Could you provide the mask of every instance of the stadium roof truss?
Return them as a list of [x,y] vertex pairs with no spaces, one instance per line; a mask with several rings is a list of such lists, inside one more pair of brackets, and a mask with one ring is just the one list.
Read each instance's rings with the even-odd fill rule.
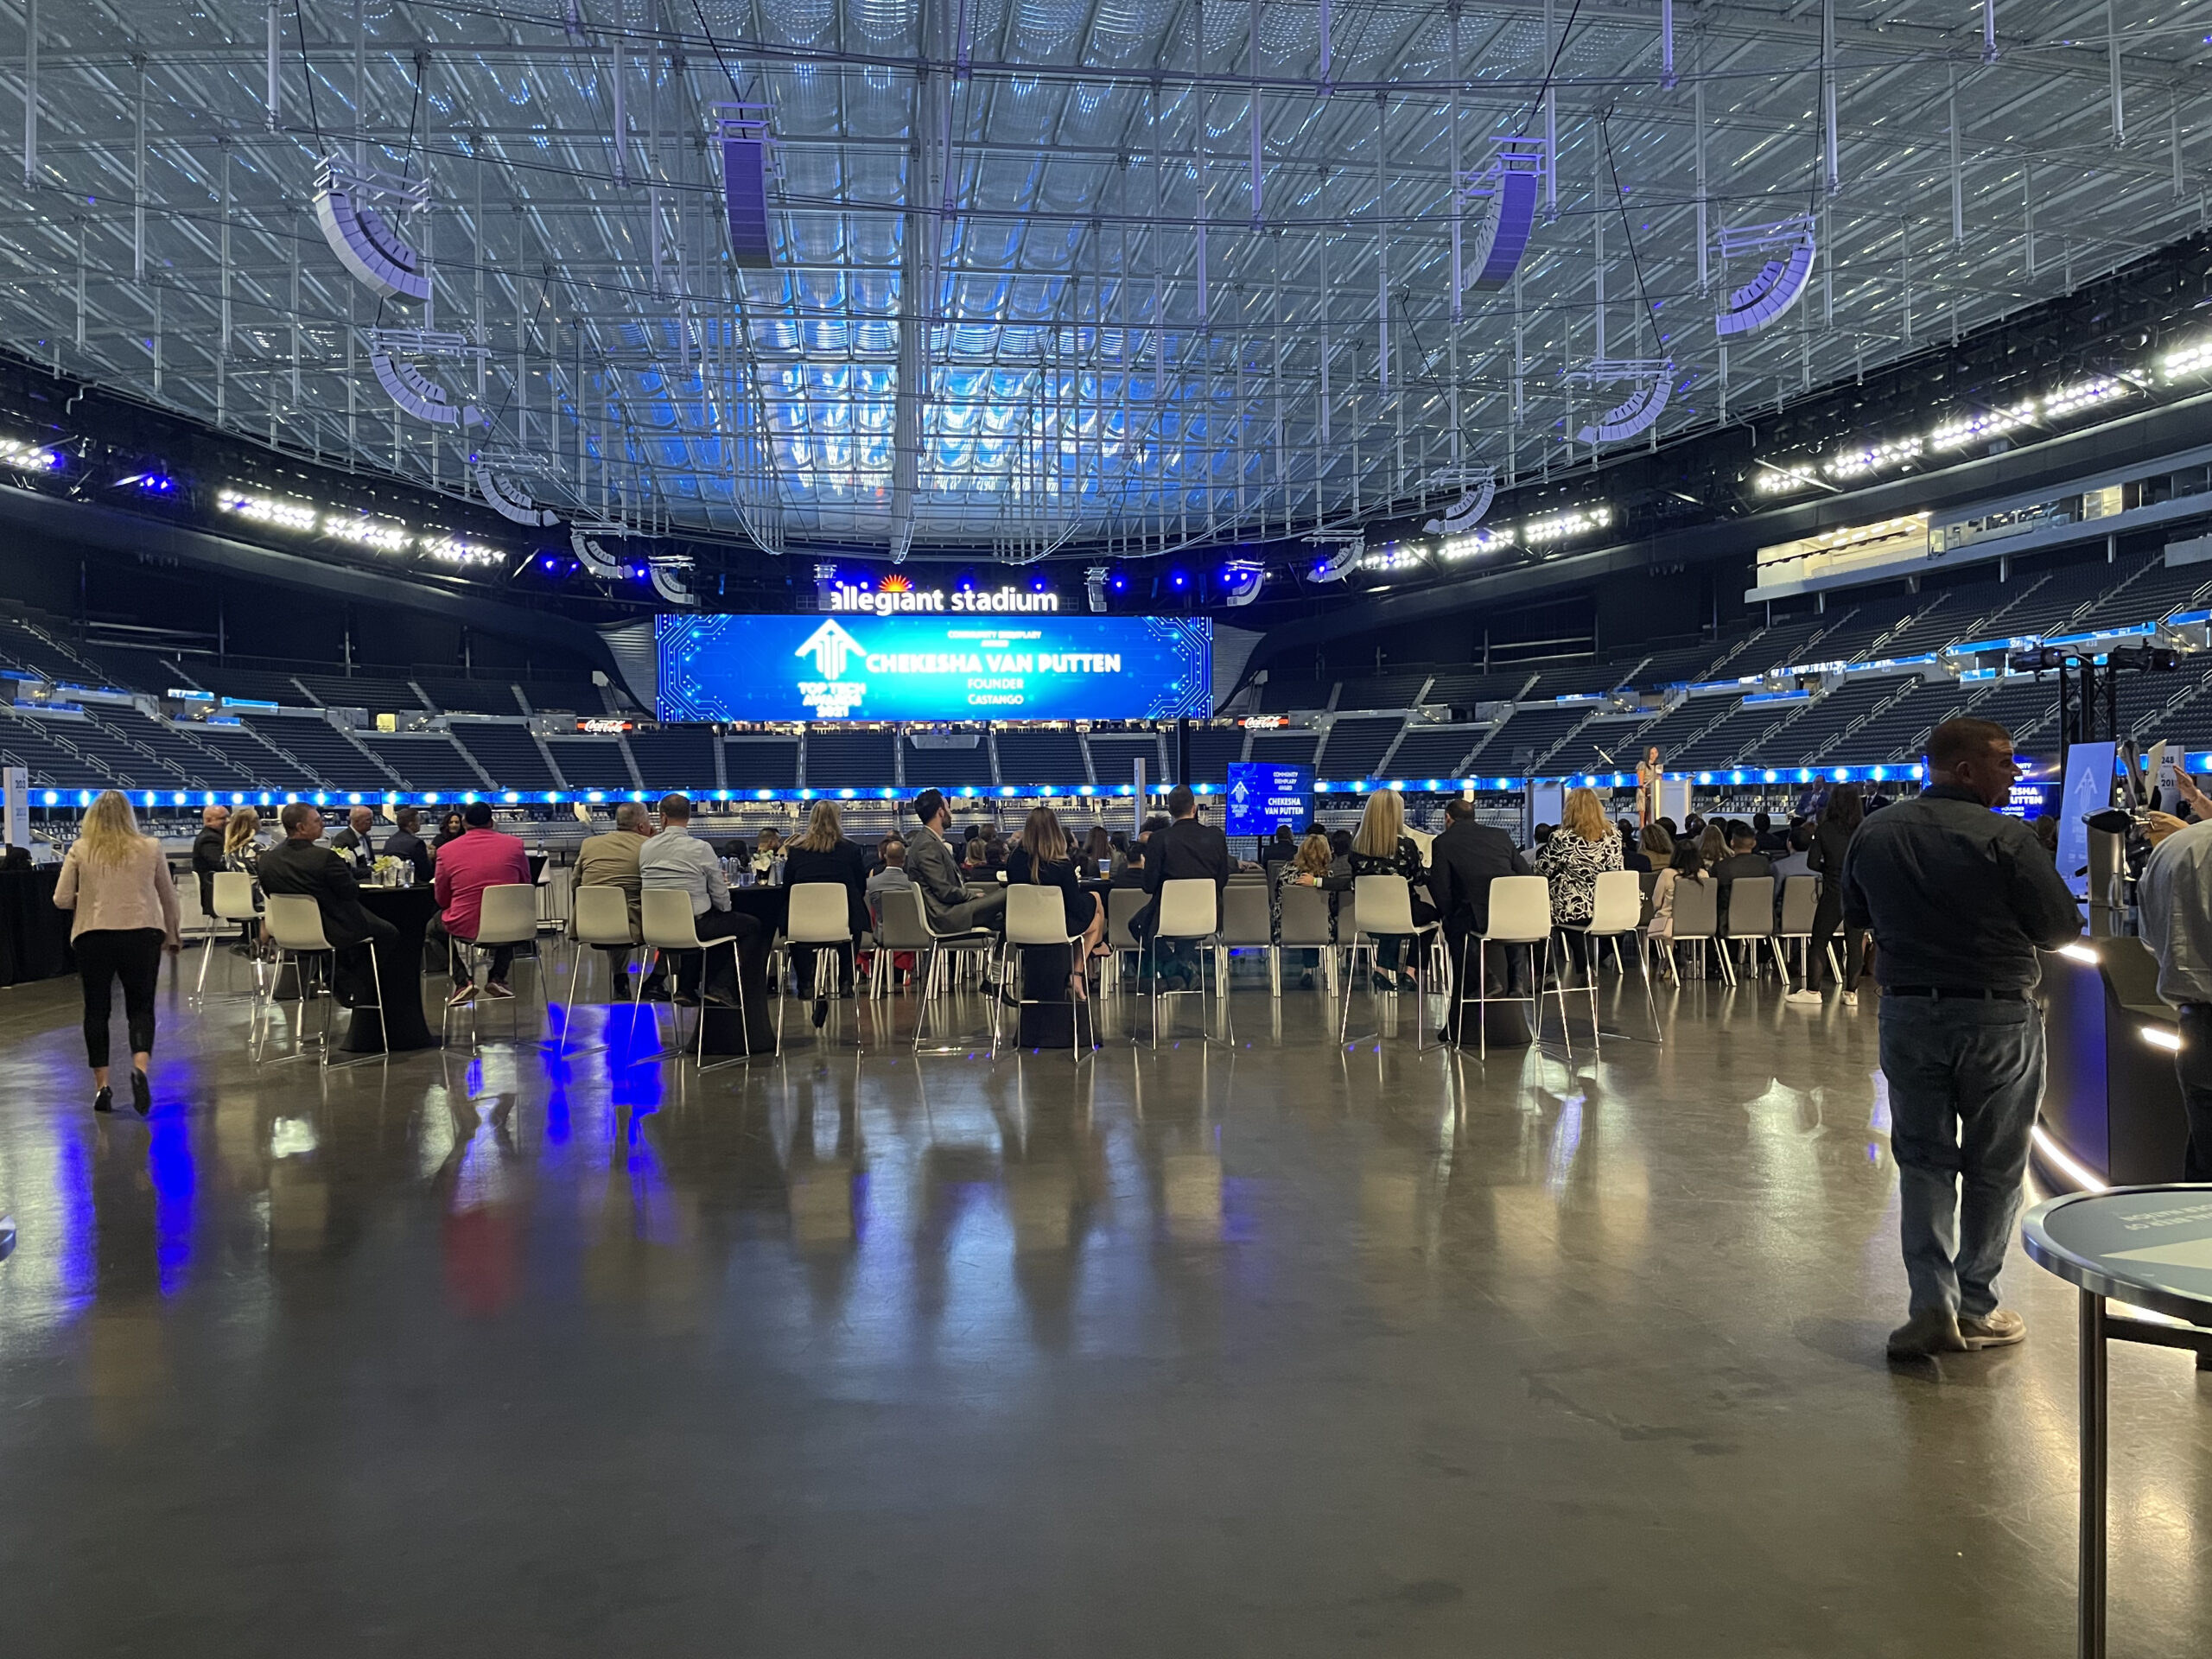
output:
[[[0,111],[13,104],[24,167],[7,166],[0,340],[41,360],[279,446],[464,493],[485,456],[514,495],[589,526],[678,531],[796,552],[827,546],[1030,560],[1058,550],[1138,556],[1327,527],[1448,500],[1470,467],[1510,480],[1589,460],[1580,433],[1620,394],[1571,372],[1609,359],[1672,363],[1675,393],[1643,442],[1761,406],[1993,319],[2202,226],[2212,138],[2200,130],[2212,32],[2181,0],[1948,6],[1840,0],[1415,4],[1390,0],[523,0],[470,5],[336,0],[4,0]],[[356,281],[317,226],[316,179],[331,156],[391,184],[398,230],[432,276],[426,302]],[[1818,258],[1799,300],[1765,327],[1723,337],[1715,321],[1759,263],[1721,258],[1722,230],[1803,219]],[[1510,282],[1472,285],[1488,197],[1461,188],[1511,138],[1548,157],[1534,232]],[[734,104],[765,125],[771,266],[733,261],[716,133]],[[371,329],[454,342],[420,370],[483,423],[426,423],[385,397],[371,363]]]

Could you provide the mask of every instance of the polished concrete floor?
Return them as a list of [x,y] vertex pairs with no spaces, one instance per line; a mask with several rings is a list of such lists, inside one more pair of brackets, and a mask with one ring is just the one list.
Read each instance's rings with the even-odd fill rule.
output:
[[[1102,1057],[912,1058],[794,1040],[785,1058],[704,1077],[636,1060],[649,1033],[568,1058],[496,1041],[339,1073],[248,1063],[242,1004],[193,1011],[166,979],[152,1121],[92,1115],[71,982],[0,992],[0,1199],[21,1239],[0,1270],[0,1648],[11,1654],[1424,1655],[2063,1655],[2072,1651],[2075,1469],[2072,1293],[2016,1255],[2005,1285],[2032,1326],[2025,1348],[1902,1369],[1881,1357],[1904,1296],[1872,1006],[1807,1014],[1759,988],[1662,991],[1657,1044],[1637,993],[1607,1000],[1605,1046],[1419,1058],[1399,1039],[1341,1050],[1319,993],[1236,993],[1236,1044],[1110,1042]],[[2212,1384],[2182,1353],[2113,1349],[2113,1652],[2196,1656],[2212,1635]],[[903,1041],[912,1005],[846,1007]]]

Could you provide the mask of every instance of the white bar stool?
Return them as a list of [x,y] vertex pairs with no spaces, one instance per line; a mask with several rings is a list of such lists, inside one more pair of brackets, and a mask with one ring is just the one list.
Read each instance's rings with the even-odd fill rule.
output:
[[[698,936],[689,892],[677,888],[645,888],[641,894],[642,930],[646,946],[664,952],[730,950],[737,991],[737,1014],[747,1036],[747,1052],[708,1065],[703,1059],[704,1028],[707,1011],[704,995],[706,976],[702,963],[694,1058],[696,1069],[702,1073],[749,1061],[751,1056],[738,942],[734,938],[704,940]],[[687,1048],[680,1042],[649,1058],[657,1060],[683,1058]],[[644,977],[641,974],[632,992],[633,1020],[640,1003]],[[680,1014],[677,1017],[677,1036],[681,1039]]]
[[[638,943],[631,929],[628,896],[623,889],[604,884],[574,887],[571,896],[571,936],[569,994],[556,1054],[565,1055],[569,1051],[584,951],[588,949],[631,948]],[[577,1048],[576,1052],[594,1052],[606,1046],[603,1043]]]
[[[256,1065],[264,1063],[266,1044],[283,968],[289,958],[294,967],[297,988],[295,1052],[276,1058],[279,1061],[304,1058],[309,1051],[303,1017],[310,996],[306,957],[327,955],[334,958],[334,982],[335,950],[325,935],[318,901],[303,894],[270,894],[264,919],[276,951],[267,992],[258,1000],[257,1017],[265,1022],[257,1034],[252,1057]],[[332,1070],[332,1036],[336,1005],[334,989],[327,995],[330,1004],[319,1039],[321,1068]],[[357,1011],[365,1006],[372,1007],[383,1022],[384,999],[380,971],[372,946],[365,946],[369,951],[376,1000],[372,1005],[354,1005]],[[381,1052],[334,1064],[340,1068],[374,1058],[389,1063],[389,1032]]]
[[[1001,948],[1001,995],[993,1001],[991,1057],[995,1060],[1000,1046],[1004,986],[1013,982],[1013,951],[1017,948],[1064,946],[1071,950],[1071,973],[1083,971],[1079,955],[1084,935],[1067,933],[1065,901],[1060,888],[1038,884],[1009,882],[1007,888],[1006,930]],[[1071,1046],[1073,1061],[1077,1065],[1097,1052],[1099,1046],[1096,1005],[1087,1000],[1071,1002],[1071,1021],[1081,1020],[1083,1010],[1089,1009],[1092,1039],[1087,1048],[1079,1041],[1071,1022]],[[1014,1004],[1018,1039],[1020,1009],[1044,1002],[1044,999],[1024,996]]]

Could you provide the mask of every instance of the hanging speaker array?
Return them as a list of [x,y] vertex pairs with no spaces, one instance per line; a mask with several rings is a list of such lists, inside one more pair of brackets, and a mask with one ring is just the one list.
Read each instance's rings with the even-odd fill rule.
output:
[[1490,166],[1462,176],[1461,191],[1464,200],[1488,200],[1491,207],[1474,226],[1471,260],[1474,273],[1468,285],[1477,290],[1495,291],[1508,287],[1526,251],[1535,221],[1539,197],[1549,160],[1547,141],[1535,137],[1508,137],[1497,141]]
[[466,428],[483,423],[484,416],[475,404],[453,402],[445,388],[432,379],[410,359],[419,358],[435,359],[467,359],[483,353],[460,334],[434,331],[372,328],[364,331],[373,372],[394,403],[404,411],[428,423]]
[[1721,229],[1719,240],[1723,259],[1779,250],[1779,257],[1770,257],[1752,281],[1732,291],[1726,308],[1716,316],[1716,331],[1722,338],[1750,333],[1772,323],[1793,308],[1806,291],[1814,267],[1816,248],[1813,219],[1802,216],[1773,223]]
[[774,250],[769,216],[768,184],[777,175],[772,142],[769,140],[766,105],[726,103],[715,105],[722,161],[724,198],[734,264],[745,269],[772,268]]
[[1577,442],[1593,446],[1620,442],[1643,435],[1656,422],[1672,395],[1675,366],[1671,359],[1593,359],[1581,369],[1568,372],[1564,378],[1567,382],[1597,385],[1630,384],[1635,387],[1630,396],[1592,423],[1585,424],[1577,430]]
[[526,490],[513,481],[511,474],[496,468],[491,459],[480,455],[472,459],[472,472],[480,493],[487,505],[512,522],[529,527],[550,528],[560,522],[558,514],[550,509],[539,507]]
[[399,179],[372,168],[359,167],[342,154],[333,153],[320,162],[313,200],[317,222],[327,243],[348,272],[382,297],[424,301],[430,296],[430,278],[426,261],[375,204],[381,203],[394,213],[420,211],[428,206],[429,188],[425,181]]
[[1485,516],[1495,498],[1497,474],[1494,467],[1447,468],[1435,475],[1433,481],[1443,488],[1457,488],[1462,492],[1458,500],[1442,514],[1428,521],[1424,528],[1424,534],[1460,535],[1474,529]]

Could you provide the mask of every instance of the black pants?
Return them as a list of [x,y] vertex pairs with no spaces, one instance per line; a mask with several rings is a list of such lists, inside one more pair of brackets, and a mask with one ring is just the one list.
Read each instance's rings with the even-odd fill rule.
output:
[[2178,1018],[2182,1046],[2176,1057],[2176,1068],[2190,1130],[2182,1179],[2192,1182],[2212,1181],[2212,1006],[2192,1002],[2183,1007]]
[[[1803,988],[1816,988],[1827,947],[1842,925],[1840,897],[1833,887],[1824,887],[1818,899],[1812,925],[1808,960]],[[1845,928],[1847,948],[1844,962],[1844,988],[1855,991],[1864,957],[1866,931],[1859,928]]]
[[150,1052],[156,1031],[155,1001],[163,936],[159,929],[88,931],[76,936],[73,945],[83,988],[85,1036],[90,1066],[99,1069],[110,1065],[112,986],[118,977],[123,985],[130,1053]]
[[811,998],[815,990],[816,957],[818,949],[827,949],[836,955],[836,963],[831,977],[836,991],[851,989],[854,976],[854,947],[848,943],[824,947],[795,944],[791,947],[793,982],[798,995]]
[[[337,948],[334,952],[333,990],[340,1001],[347,1006],[364,1006],[376,1000],[376,985],[372,958],[372,950],[378,945],[396,944],[398,935],[395,925],[359,906],[352,924],[369,935],[363,942]],[[331,924],[326,916],[327,933]]]

